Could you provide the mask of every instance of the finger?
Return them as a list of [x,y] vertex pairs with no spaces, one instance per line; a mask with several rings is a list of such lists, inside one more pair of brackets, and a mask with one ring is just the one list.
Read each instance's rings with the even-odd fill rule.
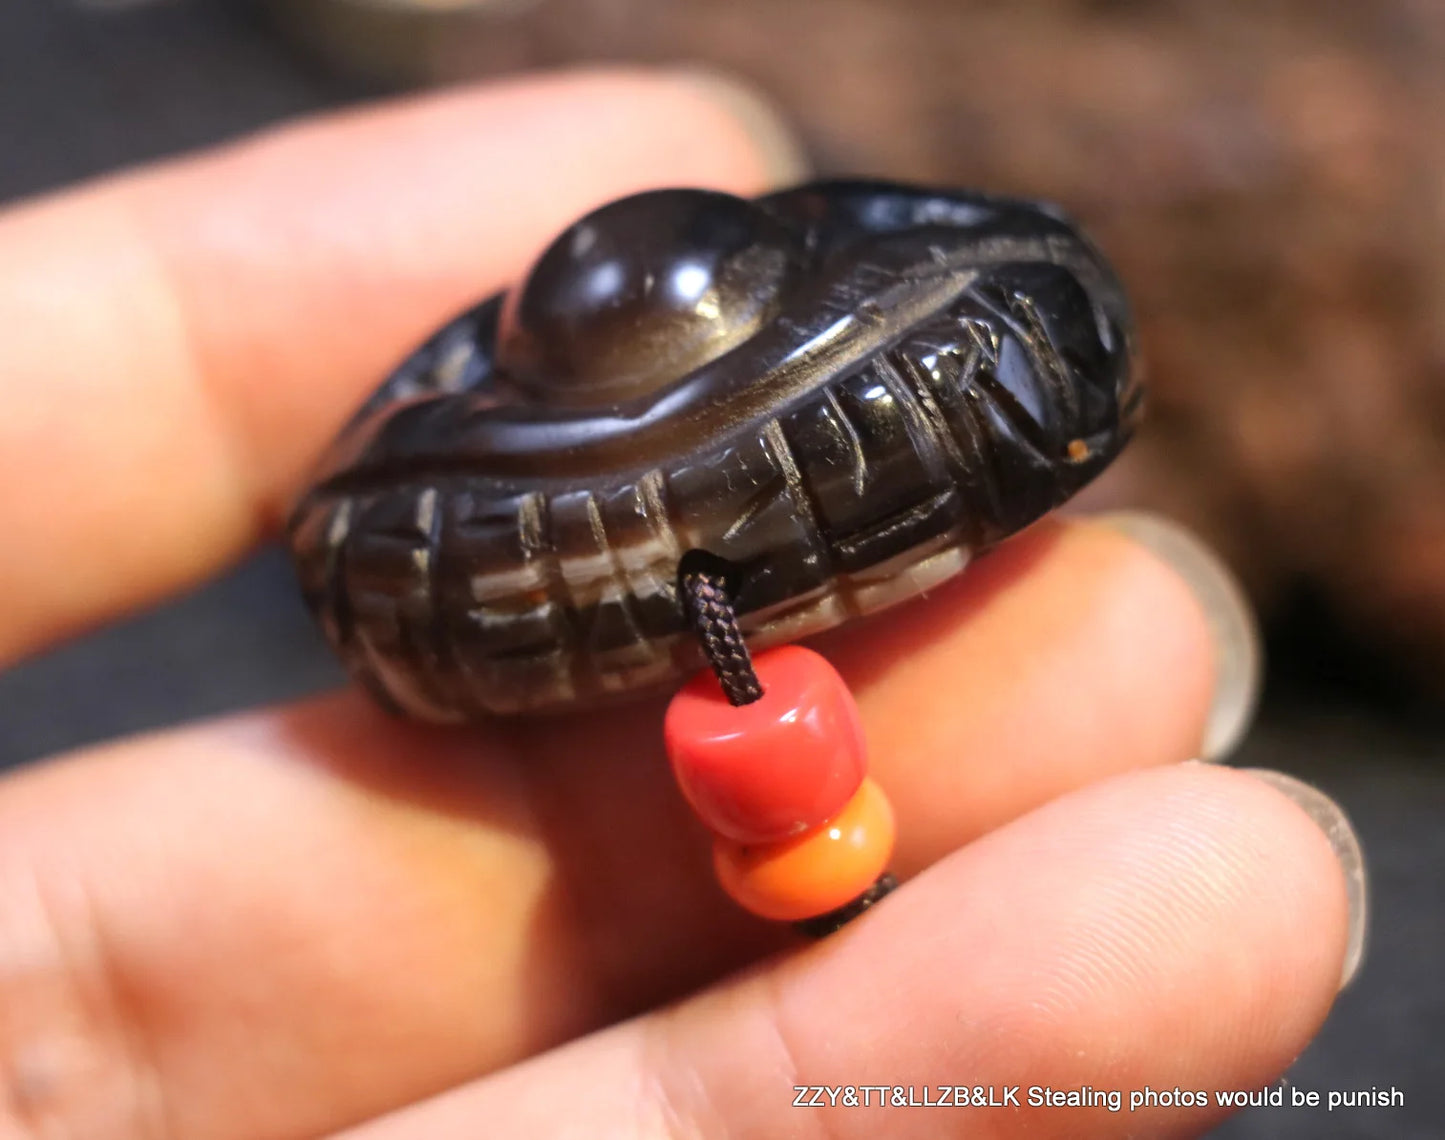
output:
[[1222,657],[1197,595],[1125,535],[1101,524],[1046,524],[978,561],[965,576],[917,604],[881,615],[861,637],[853,630],[835,632],[821,646],[854,685],[867,724],[870,751],[891,793],[908,846],[899,853],[899,869],[910,873],[1050,798],[1117,772],[1195,757],[1206,734],[1219,676],[1233,666]]
[[101,183],[0,214],[0,400],[0,514],[7,540],[0,561],[0,591],[27,604],[8,608],[0,628],[0,659],[198,580],[232,559],[270,525],[336,426],[395,361],[445,318],[510,281],[551,234],[597,202],[658,184],[694,184],[755,192],[778,175],[779,146],[763,147],[713,86],[645,73],[596,72],[516,81],[307,122],[202,156]]
[[[1268,787],[1239,773],[1189,766],[1123,777],[1051,804],[943,861],[836,939],[663,1012],[642,1018],[347,1134],[353,1140],[444,1140],[488,1132],[540,1138],[580,1134],[654,1140],[739,1136],[922,1137],[1195,1135],[1221,1115],[1215,1091],[1258,1089],[1291,1062],[1320,1026],[1339,984],[1349,916],[1341,870],[1328,840],[1301,810]],[[871,1107],[794,1108],[797,1086],[912,1086],[914,1099],[956,1086],[1019,1090],[1016,1107],[917,1107]],[[1120,1094],[1120,1104],[1077,1109],[1029,1104],[1030,1088]],[[1130,1094],[1147,1088],[1200,1096],[1203,1107],[1130,1107]]]
[[[311,1134],[428,1094],[695,987],[781,943],[782,933],[739,912],[713,885],[706,836],[681,803],[660,752],[657,705],[503,733],[428,732],[384,718],[356,698],[340,698],[274,717],[251,717],[113,746],[29,774],[0,791],[0,866],[75,891],[36,914],[29,892],[0,894],[14,925],[36,929],[35,974],[5,978],[0,1007],[17,984],[51,995],[37,1017],[62,1024],[105,994],[123,994],[128,1035],[91,1025],[88,1090],[95,1070],[145,1074],[139,1084],[163,1088],[175,1130],[194,1138]],[[847,663],[860,692],[877,775],[899,807],[901,868],[917,868],[1075,783],[1188,755],[1197,744],[1209,695],[1207,625],[1179,577],[1113,529],[1053,522],[1030,531],[924,605],[856,633],[891,669]],[[73,1085],[52,1081],[62,1107]],[[926,695],[909,670],[931,678]],[[243,1044],[264,1032],[267,1050]]]

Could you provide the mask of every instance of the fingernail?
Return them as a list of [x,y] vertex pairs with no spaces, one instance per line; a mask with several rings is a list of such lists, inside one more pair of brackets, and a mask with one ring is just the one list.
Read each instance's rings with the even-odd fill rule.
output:
[[1164,517],[1141,511],[1120,511],[1097,516],[1097,520],[1135,539],[1171,566],[1189,586],[1208,620],[1215,647],[1216,671],[1213,697],[1200,748],[1200,759],[1218,761],[1234,750],[1249,727],[1258,698],[1262,661],[1261,641],[1252,609],[1235,577],[1219,557],[1187,529]]
[[721,108],[740,124],[752,140],[760,156],[770,185],[778,187],[794,184],[809,177],[812,169],[802,144],[782,113],[770,99],[754,86],[727,73],[705,68],[686,68],[672,72],[676,79]]
[[1340,985],[1342,989],[1356,976],[1363,959],[1368,919],[1368,886],[1361,844],[1354,829],[1342,808],[1317,788],[1285,773],[1267,769],[1246,769],[1250,774],[1275,788],[1299,805],[1325,834],[1344,873],[1348,900],[1348,938]]

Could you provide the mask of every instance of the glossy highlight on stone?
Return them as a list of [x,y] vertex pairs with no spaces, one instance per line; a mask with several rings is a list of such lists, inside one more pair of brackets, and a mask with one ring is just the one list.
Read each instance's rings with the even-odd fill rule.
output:
[[543,253],[517,297],[515,311],[505,312],[497,366],[539,401],[576,406],[603,405],[652,392],[739,344],[778,311],[780,289],[792,255],[783,226],[738,197],[717,192],[678,190],[662,195],[636,196],[607,205],[568,229]]
[[751,704],[732,706],[712,672],[702,671],[674,696],[664,720],[665,745],[681,790],[700,819],[716,834],[744,843],[772,842],[799,834],[835,816],[854,795],[867,773],[866,744],[856,705],[842,677],[821,655],[800,646],[781,646],[752,657],[763,695]]
[[964,568],[970,554],[1031,523],[1095,477],[1126,443],[1140,406],[1127,304],[1113,273],[1093,246],[1052,207],[977,194],[868,182],[819,182],[749,200],[698,189],[650,191],[600,208],[562,233],[519,286],[455,318],[406,359],[342,432],[292,516],[288,535],[304,593],[348,670],[388,705],[431,721],[581,707],[671,685],[703,665],[678,603],[678,567],[695,556],[729,567],[742,628],[755,649],[785,643],[919,593]]

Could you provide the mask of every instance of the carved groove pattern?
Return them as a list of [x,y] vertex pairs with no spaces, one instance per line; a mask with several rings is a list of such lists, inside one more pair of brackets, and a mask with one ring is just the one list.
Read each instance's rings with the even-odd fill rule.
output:
[[[357,478],[345,464],[304,501],[291,522],[291,536],[304,591],[349,669],[390,702],[429,720],[553,708],[665,683],[703,663],[680,610],[676,575],[686,552],[699,549],[740,569],[737,607],[754,646],[784,641],[918,593],[961,568],[969,554],[1039,517],[1098,472],[1128,435],[1117,403],[1130,387],[1126,315],[1102,264],[1071,236],[966,239],[990,256],[949,303],[902,328],[869,354],[779,402],[766,416],[739,419],[706,444],[591,479],[516,478],[457,463],[393,464],[385,481]],[[460,316],[407,360],[359,413],[342,442],[359,456],[397,408],[444,403],[466,393],[466,417],[486,422],[498,298]],[[879,290],[907,277],[884,264],[863,266],[856,278]],[[886,321],[863,305],[864,322]]]

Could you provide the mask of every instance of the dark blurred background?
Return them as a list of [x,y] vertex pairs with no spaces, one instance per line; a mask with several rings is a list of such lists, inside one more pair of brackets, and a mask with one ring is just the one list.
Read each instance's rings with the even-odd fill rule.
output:
[[[587,59],[707,62],[749,77],[794,115],[821,170],[981,185],[1059,200],[1084,220],[1119,265],[1137,300],[1154,396],[1150,427],[1100,496],[1164,510],[1206,534],[1239,571],[1265,614],[1270,664],[1260,722],[1235,762],[1284,769],[1321,786],[1348,810],[1365,844],[1374,908],[1365,968],[1287,1079],[1316,1089],[1403,1088],[1403,1110],[1250,1110],[1217,1131],[1217,1137],[1445,1137],[1445,710],[1445,7],[1427,0],[1140,3],[1129,0],[513,0],[3,0],[0,17],[0,200],[33,194],[100,172],[225,139],[277,120],[415,85]],[[197,593],[0,674],[0,768],[113,735],[308,693],[342,680],[302,609],[283,556],[270,549]]]

